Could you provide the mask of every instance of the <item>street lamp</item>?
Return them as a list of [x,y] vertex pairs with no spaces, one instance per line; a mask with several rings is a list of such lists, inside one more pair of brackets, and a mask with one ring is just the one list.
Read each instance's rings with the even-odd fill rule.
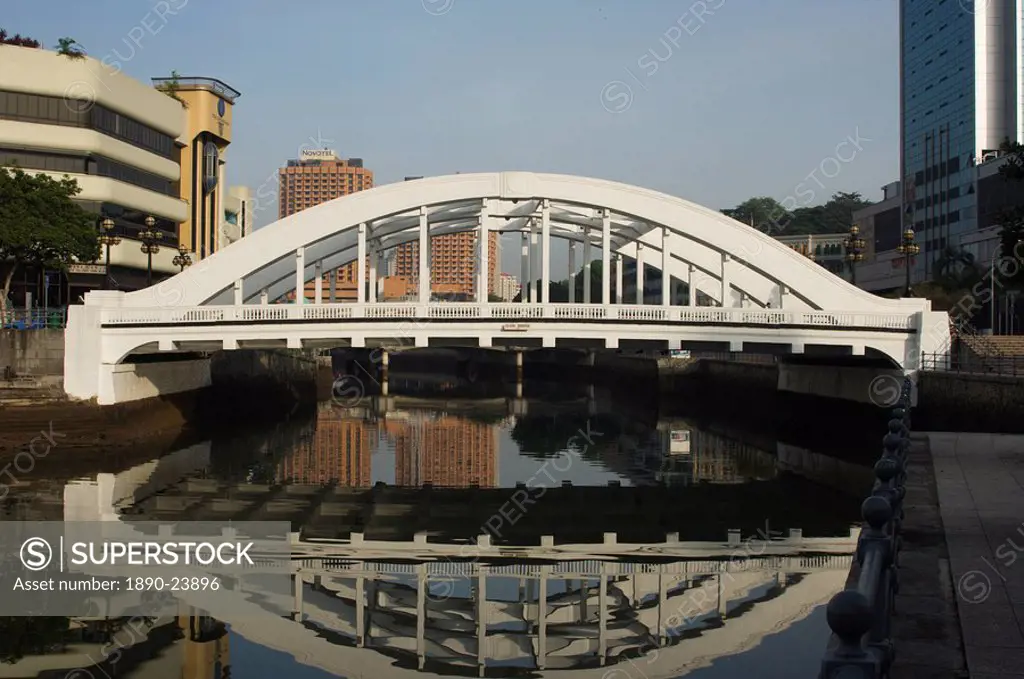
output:
[[105,260],[103,290],[108,289],[110,260],[110,252],[111,246],[116,245],[121,242],[121,238],[113,235],[111,233],[115,226],[115,222],[110,217],[104,217],[100,222],[100,234],[98,238],[100,245],[105,247]]
[[903,234],[902,241],[896,250],[904,256],[904,266],[906,270],[906,289],[905,294],[908,298],[911,293],[911,258],[920,252],[920,247],[915,242],[915,233],[911,228],[907,228]]
[[147,286],[152,286],[152,258],[159,250],[158,242],[162,239],[163,233],[152,228],[157,224],[155,218],[151,216],[147,216],[144,221],[146,229],[140,232],[139,236],[143,243],[141,247],[142,252],[147,255],[148,259],[147,270]]
[[178,254],[172,259],[172,264],[179,267],[181,272],[183,272],[184,268],[191,265],[192,261],[188,251],[184,244],[180,244],[178,248]]
[[865,248],[865,241],[859,237],[859,227],[856,225],[852,225],[849,231],[849,237],[845,240],[843,244],[846,250],[846,259],[849,263],[851,274],[851,283],[856,286],[856,264],[864,259],[863,252]]

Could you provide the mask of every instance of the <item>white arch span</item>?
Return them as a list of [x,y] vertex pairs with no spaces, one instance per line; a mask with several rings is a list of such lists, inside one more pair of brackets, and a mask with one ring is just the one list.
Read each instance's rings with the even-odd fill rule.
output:
[[689,283],[692,271],[697,288],[721,303],[723,284],[729,294],[739,290],[761,306],[789,294],[788,308],[879,312],[923,309],[921,300],[885,300],[857,288],[774,239],[721,213],[673,196],[616,182],[582,177],[520,172],[502,172],[445,176],[391,184],[342,197],[287,217],[259,230],[157,286],[124,296],[122,307],[156,307],[230,304],[239,297],[235,286],[240,281],[242,301],[256,301],[265,289],[272,300],[296,289],[298,266],[304,283],[315,279],[318,267],[324,272],[358,259],[361,242],[366,255],[422,239],[421,223],[430,237],[466,230],[531,233],[541,253],[530,278],[541,279],[551,260],[543,255],[545,235],[599,247],[607,263],[615,253],[634,258],[638,245],[654,254],[644,263],[660,270],[665,263],[672,278]]
[[[917,368],[922,352],[945,352],[949,342],[948,318],[921,299],[884,300],[851,285],[772,238],[714,211],[675,197],[609,181],[561,175],[507,172],[447,176],[392,184],[353,194],[303,211],[261,229],[159,285],[137,292],[95,291],[69,313],[64,388],[70,396],[114,403],[127,398],[118,381],[135,379],[113,369],[130,354],[253,347],[368,346],[401,337],[400,344],[422,346],[471,339],[486,347],[527,339],[547,348],[578,340],[609,348],[619,348],[619,341],[651,340],[671,349],[709,342],[727,342],[731,351],[743,351],[745,344],[780,344],[799,354],[809,345],[846,346],[854,356],[877,350],[908,371]],[[476,231],[475,303],[431,303],[430,257],[420,257],[416,303],[376,303],[380,252],[414,241],[427,254],[431,237],[463,231]],[[541,281],[539,291],[531,284],[522,303],[489,304],[488,253],[492,233],[521,233],[524,281]],[[659,304],[623,299],[622,266],[615,266],[616,299],[612,300],[612,261],[625,255],[660,272],[663,293],[677,280],[689,284],[687,305],[662,293]],[[570,271],[582,242],[583,299],[561,304],[550,303],[552,238],[569,240]],[[353,261],[358,265],[357,303],[322,304],[322,273]],[[316,280],[316,303],[308,304],[301,293],[291,305],[268,304]],[[603,265],[599,291],[591,292],[589,269],[595,247]],[[699,289],[715,302],[715,309],[697,307]],[[643,291],[643,266],[636,266],[636,290]]]

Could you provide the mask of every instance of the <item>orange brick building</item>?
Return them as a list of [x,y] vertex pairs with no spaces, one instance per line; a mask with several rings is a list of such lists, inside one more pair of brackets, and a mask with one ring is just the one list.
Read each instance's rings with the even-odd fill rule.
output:
[[[431,237],[431,290],[436,293],[455,293],[473,296],[476,290],[476,270],[477,232],[469,231]],[[399,246],[396,253],[395,275],[409,281],[409,294],[416,294],[419,277],[419,243],[413,242]],[[488,292],[493,295],[498,293],[497,288],[499,260],[499,234],[493,232],[489,234],[488,251]]]
[[373,442],[377,437],[376,428],[362,421],[342,416],[341,411],[331,410],[320,410],[317,415],[316,431],[311,441],[303,442],[278,463],[276,478],[301,484],[324,485],[334,483],[346,487],[371,487]]
[[484,487],[497,487],[498,428],[494,425],[476,422],[453,417],[442,417],[436,420],[429,420],[415,415],[416,419],[402,422],[388,421],[387,430],[395,444],[395,483],[400,486],[417,487],[427,483],[440,487],[467,487],[474,484]]
[[[372,188],[374,179],[373,172],[363,166],[363,160],[358,158],[341,159],[331,150],[305,151],[301,159],[288,161],[287,166],[279,169],[279,218],[284,218],[305,209],[355,192]],[[355,302],[357,268],[354,261],[336,271],[336,301]],[[323,288],[323,300],[328,301],[331,272],[324,275]],[[315,300],[315,281],[306,284],[306,299],[311,301]]]

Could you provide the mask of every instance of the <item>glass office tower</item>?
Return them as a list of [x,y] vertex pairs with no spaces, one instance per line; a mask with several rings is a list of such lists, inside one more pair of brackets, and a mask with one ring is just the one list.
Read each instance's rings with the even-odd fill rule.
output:
[[900,0],[901,159],[901,175],[904,182],[903,227],[913,227],[922,250],[914,272],[915,281],[930,277],[936,259],[947,245],[957,247],[961,237],[977,229],[976,174],[975,165],[992,156],[1004,139],[1021,139],[1021,26],[1022,12],[1017,0]]

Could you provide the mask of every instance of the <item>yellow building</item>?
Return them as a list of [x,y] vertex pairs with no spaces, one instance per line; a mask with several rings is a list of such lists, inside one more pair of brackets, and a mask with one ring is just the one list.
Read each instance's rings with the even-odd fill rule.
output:
[[153,78],[153,84],[167,95],[179,100],[185,112],[184,131],[177,141],[180,170],[180,197],[189,204],[189,214],[179,227],[179,241],[191,254],[193,261],[202,260],[228,244],[222,236],[222,223],[228,196],[224,181],[223,167],[226,161],[226,152],[232,138],[232,118],[233,106],[240,93],[217,79],[200,77]]

